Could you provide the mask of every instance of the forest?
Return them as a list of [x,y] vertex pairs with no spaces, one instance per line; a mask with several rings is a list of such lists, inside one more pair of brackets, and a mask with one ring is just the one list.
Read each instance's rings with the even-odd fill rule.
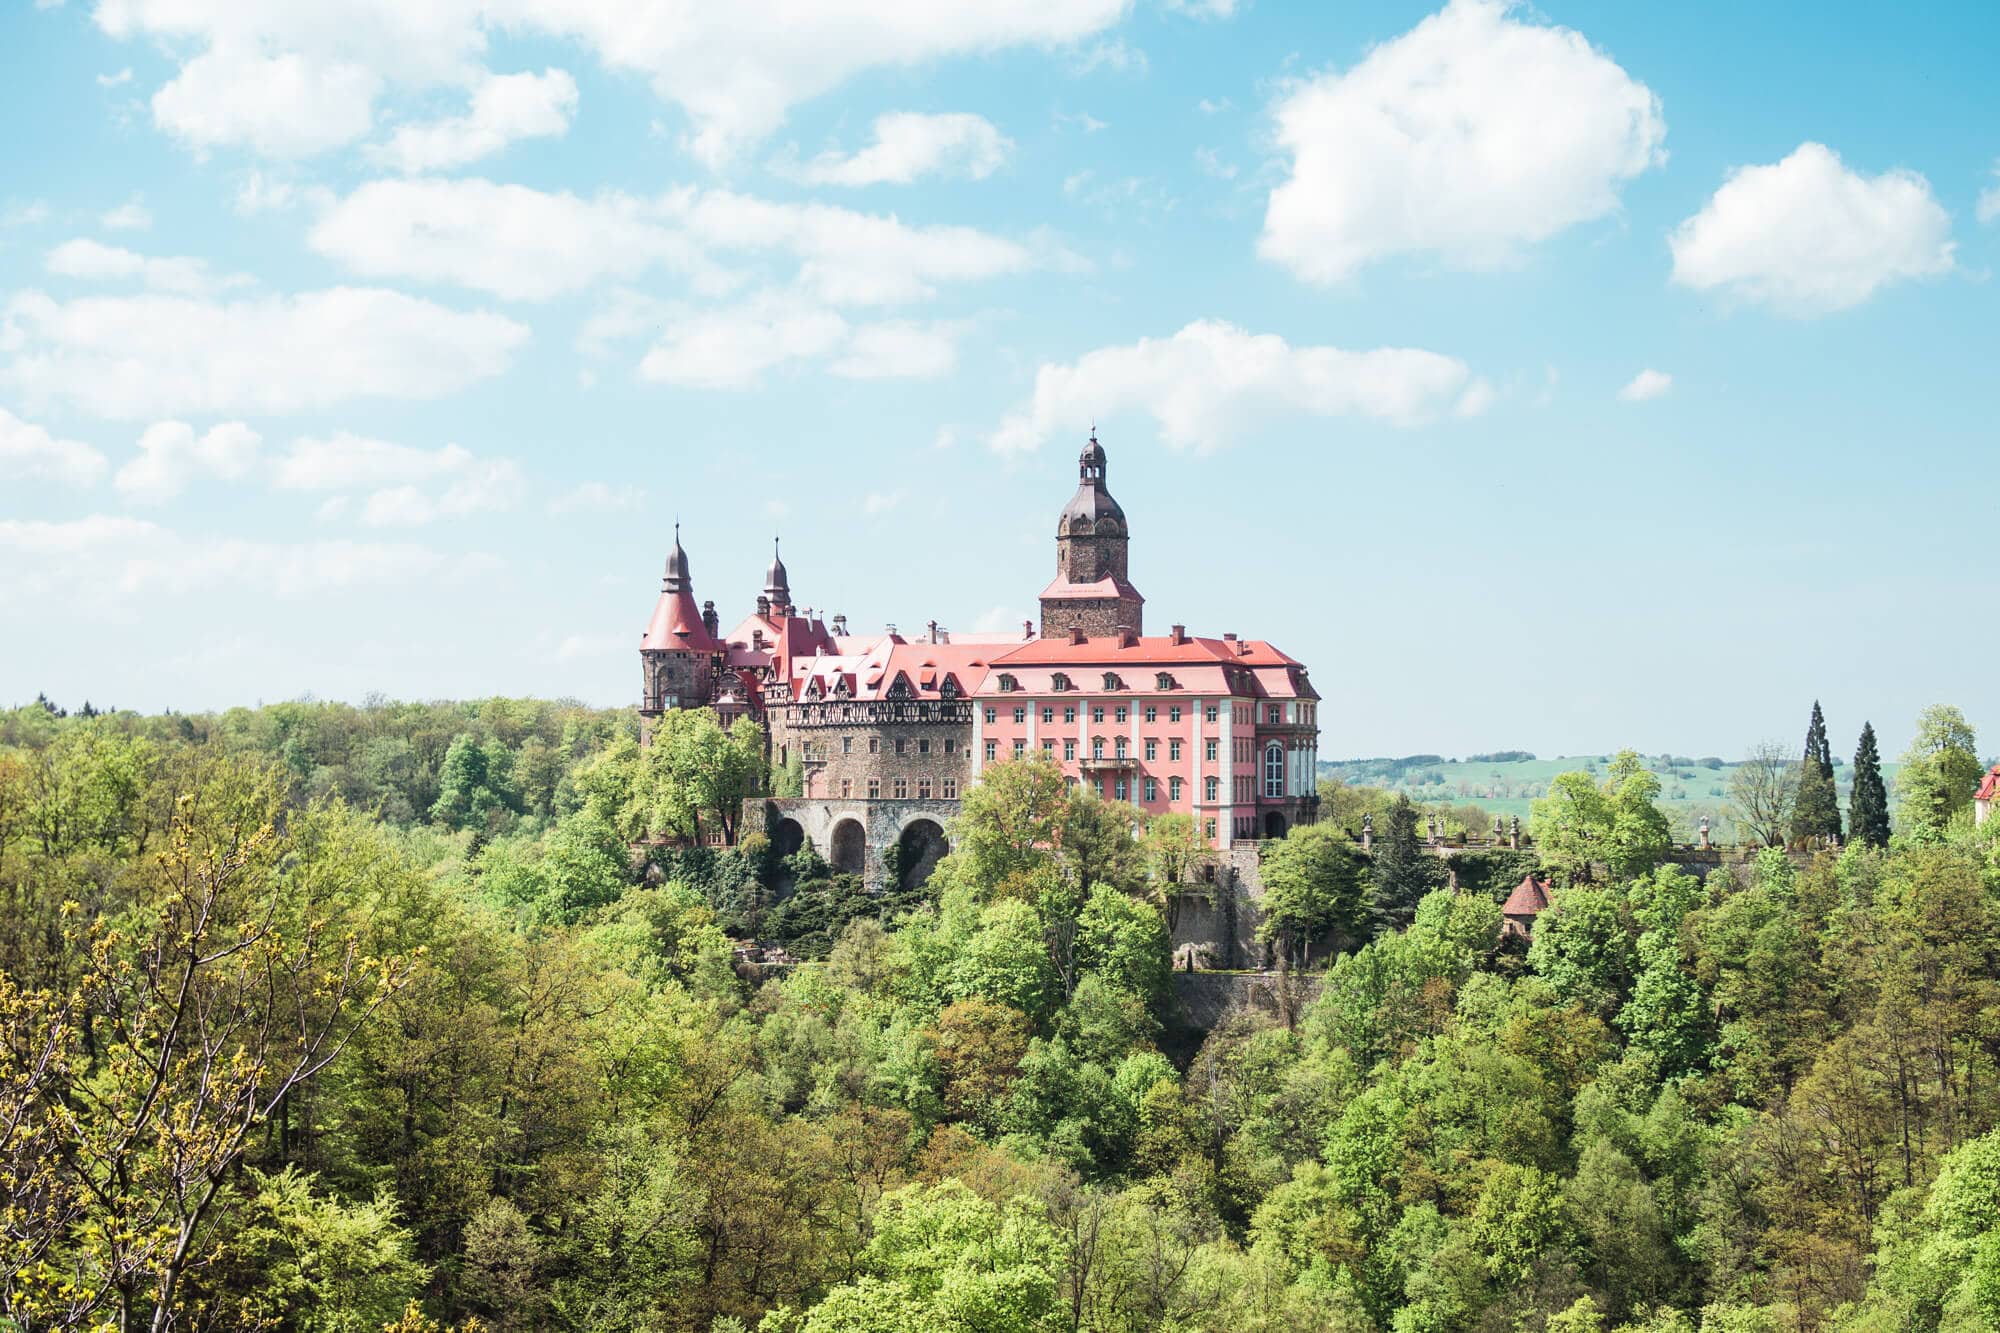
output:
[[[1842,811],[1817,714],[1769,847],[1694,875],[1671,864],[1657,777],[1632,756],[1556,780],[1529,819],[1530,863],[1555,885],[1528,944],[1500,932],[1506,881],[1454,888],[1412,847],[1418,808],[1379,790],[1328,788],[1326,812],[1374,813],[1380,841],[1365,853],[1333,816],[1266,847],[1267,930],[1301,1002],[1191,1034],[1173,1002],[1170,922],[1205,886],[1204,851],[1184,817],[1140,821],[1034,760],[996,764],[967,796],[946,857],[922,892],[870,895],[805,851],[783,859],[739,820],[743,798],[773,787],[755,728],[675,713],[643,750],[632,711],[499,698],[460,704],[298,702],[194,716],[63,710],[43,701],[0,714],[0,1326],[14,1329],[655,1330],[694,1333],[1305,1333],[1966,1333],[2000,1327],[2000,825],[1973,819],[1977,741],[1955,709],[1930,710],[1888,789],[1857,780]],[[799,963],[765,968],[738,955],[744,939],[783,940]]]

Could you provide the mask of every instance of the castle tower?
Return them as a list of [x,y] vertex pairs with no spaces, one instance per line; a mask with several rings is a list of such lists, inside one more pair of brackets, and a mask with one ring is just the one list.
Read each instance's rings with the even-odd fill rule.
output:
[[726,649],[708,623],[694,597],[687,555],[682,547],[676,523],[674,544],[666,563],[661,592],[640,645],[642,664],[642,734],[649,740],[653,722],[665,711],[683,707],[698,708],[710,703],[716,677]]
[[1077,630],[1094,637],[1142,633],[1144,599],[1128,579],[1129,528],[1124,512],[1107,489],[1106,454],[1093,433],[1079,458],[1079,487],[1057,520],[1057,577],[1040,595],[1042,637],[1063,637]]
[[788,580],[788,573],[780,557],[778,549],[778,539],[774,537],[774,555],[767,572],[764,596],[768,601],[771,615],[781,619],[789,615],[793,609]]

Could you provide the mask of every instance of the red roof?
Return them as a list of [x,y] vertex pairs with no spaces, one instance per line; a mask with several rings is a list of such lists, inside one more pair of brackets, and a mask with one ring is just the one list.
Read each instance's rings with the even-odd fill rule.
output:
[[995,665],[1076,665],[1143,666],[1155,663],[1233,663],[1246,666],[1298,665],[1294,660],[1265,641],[1239,641],[1216,638],[1184,637],[1178,642],[1168,636],[1140,636],[1128,643],[1117,636],[1089,637],[1076,644],[1066,637],[1054,636],[1024,642],[994,658]]
[[1538,878],[1530,872],[1513,890],[1503,906],[1503,916],[1535,916],[1547,908],[1550,901],[1548,894],[1550,881]]
[[2000,797],[2000,764],[1996,764],[1984,777],[1975,795],[1977,801],[1988,802]]
[[1114,576],[1091,582],[1072,582],[1058,575],[1040,594],[1040,600],[1121,599],[1143,602],[1144,598],[1128,580]]
[[662,590],[641,643],[641,651],[686,650],[700,652],[721,653],[724,645],[708,632],[691,590],[684,582]]

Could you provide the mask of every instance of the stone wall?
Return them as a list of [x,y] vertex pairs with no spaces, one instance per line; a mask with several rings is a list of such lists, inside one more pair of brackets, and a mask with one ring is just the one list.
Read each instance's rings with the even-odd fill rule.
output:
[[1321,977],[1311,974],[1268,972],[1195,972],[1175,972],[1171,983],[1183,1026],[1206,1034],[1238,1014],[1263,1015],[1290,1024],[1320,992]]
[[[804,703],[773,709],[770,718],[773,759],[781,765],[795,753],[804,759],[809,795],[818,799],[870,800],[870,781],[877,783],[875,799],[894,800],[897,780],[904,782],[904,799],[916,800],[927,782],[931,799],[956,799],[971,780],[971,703],[964,701],[924,701],[908,702]],[[946,798],[947,783],[953,795]]]
[[906,867],[906,878],[920,883],[944,851],[944,833],[961,806],[957,800],[852,800],[805,798],[778,799],[757,798],[745,803],[743,827],[762,827],[782,855],[807,842],[837,870],[859,874],[870,889],[892,888],[886,855],[910,831],[929,836],[926,844],[917,848],[918,864]]

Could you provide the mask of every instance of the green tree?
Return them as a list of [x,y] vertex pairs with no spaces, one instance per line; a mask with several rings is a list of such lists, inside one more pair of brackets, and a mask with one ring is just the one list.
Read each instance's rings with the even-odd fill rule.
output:
[[1794,842],[1807,845],[1824,844],[1840,837],[1841,822],[1829,744],[1820,703],[1814,700],[1802,755],[1798,768],[1797,791],[1792,810],[1791,832]]
[[1259,859],[1264,888],[1258,932],[1260,940],[1275,942],[1291,966],[1302,968],[1309,964],[1313,939],[1331,933],[1333,952],[1342,952],[1364,941],[1367,930],[1364,887],[1365,877],[1361,856],[1342,832],[1328,822],[1300,826],[1284,839],[1265,843]]
[[1551,780],[1549,794],[1532,802],[1531,830],[1544,865],[1566,883],[1582,883],[1593,879],[1600,862],[1614,882],[1647,873],[1665,854],[1671,844],[1667,819],[1655,803],[1662,789],[1658,776],[1642,766],[1636,753],[1627,749],[1614,757],[1605,781],[1600,784],[1583,770],[1560,774]]
[[486,829],[499,816],[513,808],[514,797],[506,782],[503,759],[505,752],[496,744],[482,745],[469,733],[460,733],[451,743],[440,772],[439,793],[431,809],[431,820],[454,829]]
[[1896,779],[1900,828],[1906,837],[1932,842],[1942,837],[1955,816],[1967,809],[1983,770],[1977,755],[1976,735],[1960,710],[1950,705],[1932,705],[1920,713],[1915,736],[1902,758]]
[[1424,851],[1418,836],[1418,812],[1407,796],[1399,793],[1387,813],[1386,826],[1372,849],[1373,858],[1370,873],[1373,911],[1381,929],[1402,929],[1409,924],[1419,900],[1442,883],[1443,862]]
[[1890,835],[1890,822],[1887,793],[1882,774],[1876,737],[1871,723],[1864,722],[1855,754],[1849,801],[1848,828],[1853,839],[1865,845],[1878,848],[1887,847]]

